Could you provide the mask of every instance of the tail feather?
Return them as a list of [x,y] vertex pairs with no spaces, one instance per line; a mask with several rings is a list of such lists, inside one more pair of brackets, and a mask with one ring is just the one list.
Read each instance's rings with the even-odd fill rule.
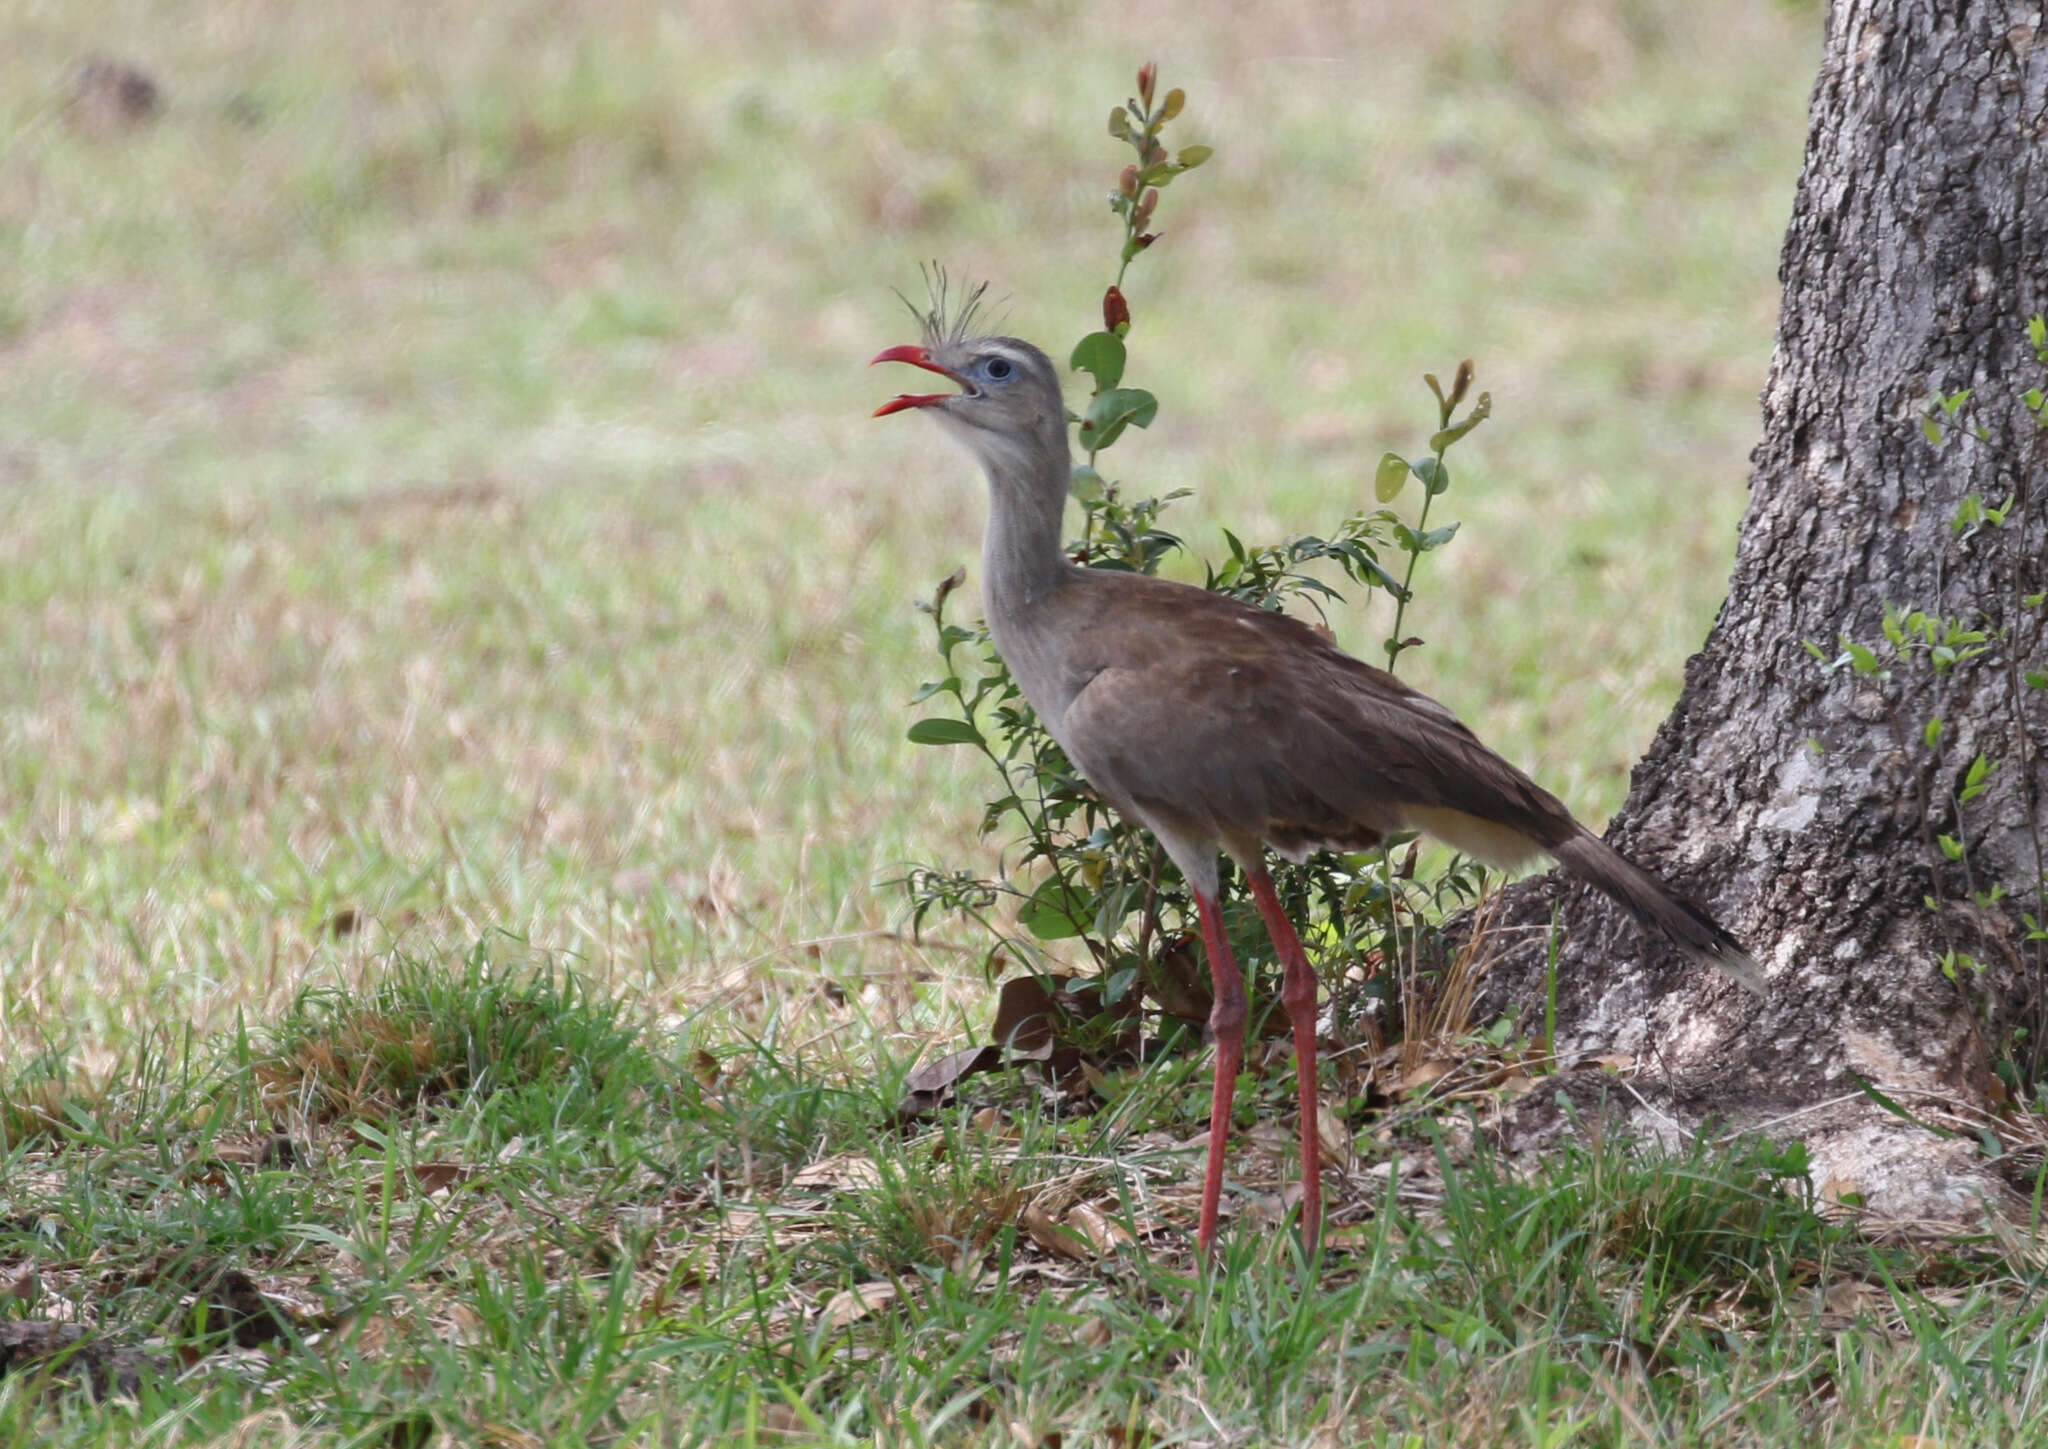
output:
[[1641,924],[1664,935],[1692,957],[1725,973],[1749,990],[1762,996],[1766,990],[1764,973],[1752,956],[1701,908],[1675,893],[1649,872],[1635,865],[1593,834],[1583,831],[1551,851],[1567,872],[1607,893]]

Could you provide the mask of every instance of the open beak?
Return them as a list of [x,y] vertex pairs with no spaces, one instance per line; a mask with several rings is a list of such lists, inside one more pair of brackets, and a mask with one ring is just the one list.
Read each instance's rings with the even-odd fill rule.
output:
[[[886,362],[903,362],[937,373],[960,385],[966,391],[973,391],[967,379],[932,360],[925,348],[917,345],[899,345],[885,350],[872,359],[870,365]],[[879,417],[908,409],[943,404],[962,394],[958,393],[901,394],[882,405],[872,416]]]

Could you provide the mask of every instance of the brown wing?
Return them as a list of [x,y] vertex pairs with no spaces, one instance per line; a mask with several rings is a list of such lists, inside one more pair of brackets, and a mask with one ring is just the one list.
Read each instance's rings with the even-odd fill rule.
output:
[[1740,944],[1698,907],[1582,829],[1561,802],[1483,744],[1445,708],[1387,673],[1346,655],[1303,624],[1189,587],[1122,575],[1089,587],[1086,657],[1073,660],[1080,683],[1057,728],[1076,764],[1112,801],[1187,841],[1203,837],[1222,844],[1265,842],[1298,859],[1317,846],[1364,847],[1399,827],[1420,828],[1483,860],[1512,867],[1547,852],[1696,958],[1721,968],[1754,992],[1764,990],[1764,974]]
[[1089,678],[1066,710],[1061,731],[1076,762],[1105,794],[1146,814],[1168,813],[1218,837],[1266,840],[1290,855],[1321,845],[1363,846],[1404,825],[1426,829],[1486,858],[1514,864],[1573,836],[1578,828],[1562,804],[1485,746],[1445,708],[1394,677],[1346,655],[1298,621],[1166,581],[1123,576],[1108,580]]

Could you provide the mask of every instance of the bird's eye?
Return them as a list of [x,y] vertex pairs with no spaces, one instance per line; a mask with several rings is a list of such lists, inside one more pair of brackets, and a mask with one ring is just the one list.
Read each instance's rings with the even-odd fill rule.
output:
[[995,357],[988,360],[984,369],[986,376],[993,380],[1001,381],[1010,377],[1013,371],[1013,366],[1007,359],[1000,357]]

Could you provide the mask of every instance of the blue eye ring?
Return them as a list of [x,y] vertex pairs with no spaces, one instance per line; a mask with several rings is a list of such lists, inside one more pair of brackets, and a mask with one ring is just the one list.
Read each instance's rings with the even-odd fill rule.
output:
[[1014,370],[1012,365],[1007,359],[1000,357],[993,357],[986,362],[983,370],[990,379],[1000,381],[1008,379]]

